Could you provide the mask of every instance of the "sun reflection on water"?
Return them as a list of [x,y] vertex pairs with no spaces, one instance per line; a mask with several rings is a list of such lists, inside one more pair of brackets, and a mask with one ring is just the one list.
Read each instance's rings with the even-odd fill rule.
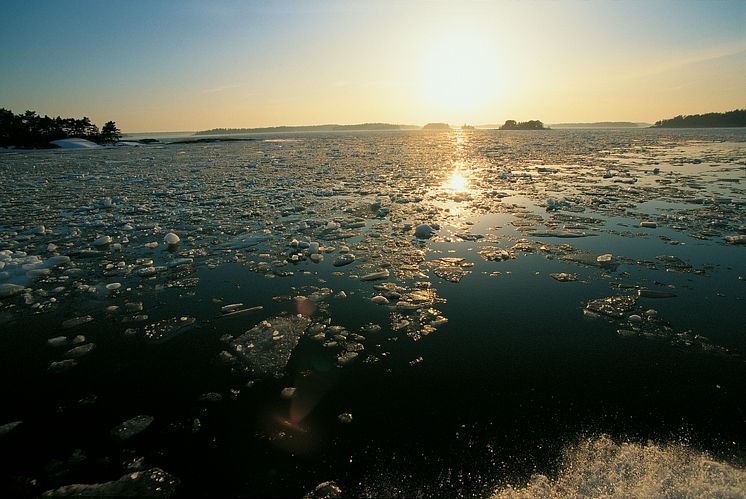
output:
[[451,175],[448,180],[443,186],[444,189],[450,190],[458,192],[465,192],[468,190],[468,186],[469,182],[467,178],[461,174],[459,170],[455,170]]

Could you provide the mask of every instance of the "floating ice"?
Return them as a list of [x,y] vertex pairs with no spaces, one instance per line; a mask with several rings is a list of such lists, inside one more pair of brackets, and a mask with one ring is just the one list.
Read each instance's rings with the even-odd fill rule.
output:
[[[350,264],[355,261],[355,256],[351,253],[345,253],[338,256],[333,262],[333,266],[337,267],[344,266]],[[349,247],[345,249],[349,252]],[[342,249],[339,250],[342,251]]]
[[596,259],[596,262],[600,264],[606,264],[611,263],[613,259],[613,255],[611,254],[601,254],[603,255],[599,255]]
[[255,246],[268,240],[268,236],[262,236],[250,234],[242,234],[227,242],[217,245],[218,248],[231,249],[244,249]]
[[232,354],[238,359],[257,376],[272,377],[281,377],[293,351],[301,336],[309,325],[311,321],[305,317],[298,315],[291,316],[278,316],[262,321],[251,329],[231,342]]
[[342,497],[342,489],[333,482],[329,481],[328,482],[324,482],[316,486],[314,490],[303,496],[303,499],[338,499]]
[[62,326],[65,329],[77,327],[78,326],[94,320],[91,315],[84,316],[73,318],[63,321]]
[[678,296],[674,292],[663,291],[644,289],[638,289],[638,296],[646,298],[670,298]]
[[632,296],[613,296],[589,301],[586,306],[586,310],[616,318],[621,318],[625,316],[625,314],[634,308],[636,303],[636,298]]
[[433,236],[433,226],[425,224],[419,224],[415,229],[415,237],[422,239],[427,239]]
[[738,235],[726,236],[723,238],[727,244],[740,245],[746,244],[746,235],[744,234],[740,234]]
[[13,296],[19,294],[25,290],[26,288],[20,285],[9,283],[0,284],[0,298],[4,298]]
[[551,229],[553,230],[533,231],[528,232],[528,234],[534,237],[545,237],[568,238],[582,238],[597,235],[593,233],[577,232],[574,231],[557,229],[557,230]]
[[5,423],[7,424],[0,425],[0,437],[2,437],[8,434],[23,423],[23,421],[13,421],[15,422]]
[[53,373],[58,373],[63,372],[73,367],[77,366],[77,361],[74,359],[66,359],[59,361],[53,361],[48,368],[48,372],[49,371]]
[[144,329],[144,334],[147,341],[151,343],[163,343],[172,339],[179,335],[191,330],[196,320],[194,317],[186,316],[181,316],[159,321],[146,325]]
[[67,344],[67,338],[64,336],[56,336],[58,337],[54,337],[47,340],[47,344],[52,347],[54,347],[63,346]]
[[111,430],[111,435],[120,440],[127,440],[142,432],[150,426],[154,420],[154,416],[144,415],[139,415],[125,421]]
[[73,348],[67,351],[64,356],[70,359],[76,359],[84,356],[88,354],[94,350],[96,346],[95,343],[90,343],[82,345]]
[[388,268],[380,271],[374,272],[361,276],[360,279],[362,281],[370,281],[384,279],[388,278],[390,275]]
[[92,244],[95,246],[104,246],[108,245],[112,243],[112,239],[111,236],[107,235],[103,235],[94,240]]
[[577,274],[569,273],[551,273],[550,276],[554,279],[561,282],[568,282],[577,281]]
[[179,243],[180,239],[178,235],[172,232],[170,232],[165,235],[164,239],[164,243],[171,246]]
[[115,481],[93,484],[76,484],[68,485],[44,492],[40,497],[79,497],[122,498],[129,497],[170,498],[180,481],[173,476],[158,468],[153,468],[147,470],[134,472],[126,475]]

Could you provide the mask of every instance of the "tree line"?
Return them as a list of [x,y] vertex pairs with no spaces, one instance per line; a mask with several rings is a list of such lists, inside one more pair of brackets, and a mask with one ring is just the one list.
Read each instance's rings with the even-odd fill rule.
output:
[[120,139],[122,135],[114,121],[106,122],[100,130],[87,116],[82,119],[41,116],[34,111],[28,110],[22,114],[14,114],[9,110],[0,107],[0,147],[14,146],[18,148],[49,148],[51,141],[68,138],[82,138],[100,144],[111,144]]
[[524,122],[518,122],[515,120],[506,120],[506,122],[498,129],[503,130],[545,130],[544,124],[538,120],[531,120]]
[[718,127],[746,127],[746,109],[742,109],[721,113],[711,113],[691,115],[680,115],[670,119],[659,120],[652,126],[655,128],[695,128]]

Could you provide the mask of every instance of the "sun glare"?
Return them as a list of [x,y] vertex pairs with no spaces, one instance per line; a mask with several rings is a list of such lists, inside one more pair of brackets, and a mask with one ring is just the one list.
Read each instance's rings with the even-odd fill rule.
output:
[[465,35],[454,35],[429,46],[428,55],[424,58],[423,79],[422,86],[427,103],[434,115],[445,114],[444,118],[455,119],[464,118],[488,104],[500,93],[500,84],[497,55],[492,44],[475,36]]
[[468,179],[461,174],[458,170],[455,170],[444,185],[444,189],[462,192],[468,190]]

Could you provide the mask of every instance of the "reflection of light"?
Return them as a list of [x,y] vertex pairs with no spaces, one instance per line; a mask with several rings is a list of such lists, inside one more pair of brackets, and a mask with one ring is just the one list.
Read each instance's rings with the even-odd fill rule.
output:
[[307,317],[311,316],[315,310],[316,306],[315,300],[308,298],[303,297],[299,297],[296,301],[296,309],[297,313]]
[[457,191],[466,191],[468,188],[468,179],[462,175],[461,175],[459,171],[454,171],[447,182],[444,184],[444,188],[447,189]]

